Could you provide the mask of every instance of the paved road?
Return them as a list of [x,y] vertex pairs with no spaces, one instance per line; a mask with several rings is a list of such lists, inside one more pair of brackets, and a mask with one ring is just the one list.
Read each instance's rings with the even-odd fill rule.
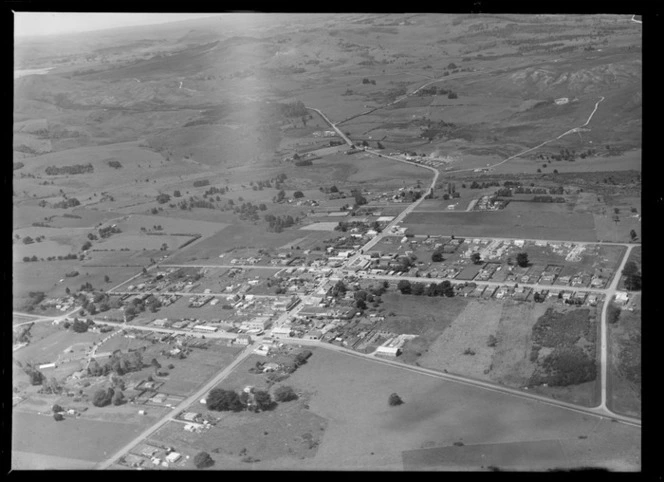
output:
[[621,274],[632,250],[634,246],[629,246],[627,251],[624,256],[614,278],[606,291],[606,298],[604,302],[601,317],[601,401],[599,406],[605,410],[609,410],[607,403],[608,363],[609,365],[608,354],[608,306],[616,293],[619,282],[621,278]]
[[[431,185],[427,191],[418,199],[409,205],[399,214],[377,235],[366,243],[361,249],[362,253],[366,253],[385,237],[392,234],[392,229],[396,227],[405,217],[416,209],[434,189],[440,173],[437,169],[430,166],[420,164],[412,162],[399,158],[383,154],[377,151],[370,149],[365,149],[366,152],[385,158],[390,159],[420,167],[434,172],[434,176],[432,180]],[[346,261],[345,266],[351,266],[361,254],[358,252]]]
[[[223,297],[236,295],[228,292],[219,293],[211,292],[210,293],[196,292],[163,291],[149,292],[154,295],[160,295],[169,296],[173,295],[180,296],[216,296]],[[291,298],[286,295],[263,295],[247,293],[255,298]],[[116,295],[141,295],[147,293],[146,291],[119,291],[114,293]]]
[[61,315],[49,316],[41,316],[33,315],[26,313],[18,312],[14,311],[13,314],[20,316],[31,316],[36,319],[32,320],[15,324],[14,327],[34,323],[63,321],[63,320],[81,310],[83,307],[78,307],[66,313]]
[[289,268],[289,266],[277,266],[255,265],[224,265],[202,264],[167,264],[163,263],[165,264],[160,264],[161,267],[166,268],[176,267],[177,268],[186,268],[190,267],[199,268],[226,268],[230,269],[234,268],[251,269],[265,269],[280,270]]
[[[616,242],[594,241],[580,241],[560,240],[540,239],[518,238],[494,237],[467,235],[455,235],[455,238],[460,239],[460,238],[467,239],[477,239],[481,240],[486,239],[491,240],[508,241],[519,240],[536,242],[541,241],[549,243],[563,243],[568,242],[577,245],[594,245],[598,244],[600,245],[632,247],[641,244],[639,243],[624,243]],[[439,235],[429,236],[431,235],[419,235],[414,235],[415,238],[435,238]],[[440,237],[446,237],[445,235]]]
[[565,285],[557,285],[533,283],[524,283],[517,281],[505,281],[501,282],[493,281],[464,281],[447,277],[430,278],[424,277],[393,276],[382,274],[355,273],[356,277],[366,279],[386,280],[398,282],[398,281],[405,280],[412,282],[420,282],[426,284],[433,282],[439,282],[443,280],[448,280],[453,284],[462,284],[468,282],[473,282],[479,285],[485,285],[498,287],[501,286],[513,286],[515,283],[522,287],[532,288],[538,290],[570,290],[581,291],[600,294],[607,294],[607,289],[603,289],[586,287],[576,287]]
[[125,455],[136,445],[150,436],[176,416],[180,412],[193,403],[197,401],[229,375],[235,367],[239,364],[253,352],[253,347],[250,345],[236,357],[234,361],[218,373],[208,382],[202,387],[183,401],[158,421],[140,434],[111,456],[97,464],[96,468],[102,470],[111,466],[116,460]]

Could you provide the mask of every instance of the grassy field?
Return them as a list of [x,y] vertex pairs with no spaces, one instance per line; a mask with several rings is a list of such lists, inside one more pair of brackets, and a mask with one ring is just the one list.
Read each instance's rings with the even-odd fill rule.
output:
[[[311,459],[279,464],[257,463],[256,469],[276,467],[333,470],[400,470],[405,468],[401,452],[423,448],[445,447],[462,440],[467,446],[477,444],[497,444],[546,440],[559,440],[562,445],[583,435],[598,435],[584,440],[584,451],[578,451],[570,461],[569,454],[551,461],[549,466],[594,464],[599,466],[622,463],[623,469],[638,470],[640,462],[639,451],[640,429],[600,421],[595,418],[540,404],[412,373],[407,376],[398,368],[386,366],[317,348],[309,362],[290,377],[287,383],[298,389],[312,394],[308,409],[329,421],[316,456]],[[387,398],[393,392],[400,394],[406,404],[398,407],[388,407]],[[624,434],[622,439],[613,438],[610,446],[602,445],[603,434]]]
[[446,298],[404,295],[397,293],[387,293],[382,297],[383,301],[381,307],[382,313],[385,317],[385,321],[381,323],[381,329],[396,333],[415,334],[419,336],[405,343],[403,347],[403,352],[399,359],[406,363],[416,363],[429,347],[447,328],[465,308],[468,303],[466,299],[457,297],[451,298]]
[[169,374],[164,384],[160,388],[160,392],[171,394],[184,396],[191,393],[224,367],[230,364],[240,350],[239,348],[223,347],[217,347],[214,349],[202,350],[194,349],[184,360],[178,360],[164,359],[159,362],[163,365],[169,363],[173,364],[175,368],[168,370]]
[[403,226],[408,228],[409,232],[415,234],[449,235],[464,236],[525,238],[526,239],[542,239],[576,241],[596,241],[596,236],[593,228],[592,217],[588,215],[576,214],[549,213],[544,217],[537,213],[519,214],[503,211],[490,212],[447,213],[415,212],[408,215],[404,221]]
[[90,347],[93,343],[100,340],[106,336],[105,334],[88,332],[84,333],[75,333],[60,327],[57,331],[48,336],[37,341],[31,341],[30,345],[23,348],[14,353],[14,357],[18,360],[24,363],[30,361],[40,364],[54,362],[61,358],[66,358],[64,350],[70,347],[75,347],[75,354]]
[[493,333],[497,340],[497,344],[493,355],[491,368],[489,374],[492,380],[512,387],[522,387],[527,384],[535,368],[534,364],[529,360],[529,356],[531,347],[532,327],[535,322],[547,309],[544,304],[536,303],[523,303],[507,301],[503,303],[498,329]]
[[71,417],[61,422],[56,422],[51,415],[40,415],[15,409],[12,416],[12,450],[34,454],[30,468],[36,468],[43,464],[38,461],[42,454],[49,456],[61,457],[74,460],[73,464],[69,466],[69,461],[61,463],[63,468],[78,468],[81,460],[96,462],[100,461],[144,430],[147,424],[155,420],[146,420],[141,424],[131,422],[91,420],[84,417],[76,419]]
[[[28,298],[28,293],[32,291],[43,291],[49,297],[65,296],[67,287],[74,291],[87,282],[91,283],[95,289],[108,289],[139,272],[135,268],[118,265],[97,267],[93,266],[81,266],[79,261],[74,260],[64,261],[40,262],[22,263],[15,265],[13,272],[13,299],[14,307],[20,309]],[[73,271],[79,271],[79,276],[66,278],[65,274]],[[105,282],[105,276],[109,276],[109,282]],[[38,308],[34,314],[41,314]]]
[[[464,309],[428,348],[418,362],[421,366],[442,371],[444,369],[450,373],[466,375],[472,378],[487,379],[487,374],[491,370],[494,348],[487,346],[487,336],[496,333],[501,317],[501,304],[493,301],[470,301]],[[471,350],[473,354],[465,354],[466,350]]]
[[267,232],[266,226],[233,225],[195,244],[193,244],[174,256],[168,261],[174,264],[183,263],[214,258],[235,248],[252,248],[256,249],[265,248],[277,248],[302,237],[302,231],[295,229],[286,230],[280,233]]
[[618,222],[615,222],[613,216],[595,214],[594,217],[595,230],[597,234],[597,239],[602,241],[617,242],[631,242],[630,234],[631,230],[635,230],[639,239],[641,235],[641,221],[636,218],[620,216]]
[[641,317],[640,306],[632,311],[622,310],[617,324],[608,324],[609,334],[609,379],[608,388],[609,396],[608,402],[611,409],[623,414],[639,417],[641,416]]

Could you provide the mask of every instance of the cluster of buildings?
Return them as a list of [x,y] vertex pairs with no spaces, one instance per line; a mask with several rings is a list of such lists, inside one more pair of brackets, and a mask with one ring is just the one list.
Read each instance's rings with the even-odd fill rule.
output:
[[76,299],[72,296],[65,296],[63,297],[53,298],[44,300],[40,304],[46,307],[54,307],[58,310],[63,312],[68,311],[74,308],[76,303]]
[[120,464],[136,469],[144,469],[148,468],[152,469],[159,468],[168,468],[174,465],[184,465],[185,461],[188,457],[184,457],[172,447],[159,446],[143,443],[136,447],[129,453],[120,459]]
[[474,210],[483,211],[494,211],[504,209],[507,203],[504,201],[496,200],[495,196],[489,195],[485,195],[480,197],[473,207]]

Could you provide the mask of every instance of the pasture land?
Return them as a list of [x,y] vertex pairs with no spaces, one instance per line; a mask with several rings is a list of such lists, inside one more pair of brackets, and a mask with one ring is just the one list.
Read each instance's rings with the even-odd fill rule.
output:
[[594,224],[597,235],[597,239],[601,241],[618,242],[631,242],[630,231],[634,230],[639,238],[641,237],[641,222],[638,218],[619,216],[617,223],[613,216],[594,214]]
[[[66,296],[66,287],[75,292],[83,283],[90,282],[95,289],[108,289],[136,274],[137,269],[120,265],[109,265],[101,267],[89,266],[81,266],[79,261],[73,260],[65,261],[35,262],[16,264],[13,272],[13,299],[14,307],[20,309],[28,298],[28,293],[32,291],[42,291],[49,297]],[[66,278],[65,274],[78,270],[78,276]],[[109,282],[105,282],[105,276],[109,276]],[[34,314],[42,314],[38,308]]]
[[[640,429],[601,421],[596,418],[518,398],[413,373],[405,377],[399,368],[317,348],[308,362],[290,377],[287,383],[312,395],[309,405],[311,411],[328,420],[328,425],[316,456],[291,467],[336,470],[400,470],[404,468],[401,452],[426,447],[445,447],[462,440],[466,445],[560,440],[563,445],[569,440],[575,440],[582,435],[598,435],[597,439],[584,439],[586,452],[580,452],[570,465],[583,465],[589,460],[598,465],[622,462],[629,470],[638,470],[640,462]],[[625,439],[613,439],[612,448],[602,444],[601,438],[604,433],[623,433]],[[388,407],[387,398],[393,392],[400,394],[405,403],[398,407]],[[567,453],[560,459],[551,460],[551,466],[565,465]]]
[[64,421],[56,422],[50,413],[42,415],[14,409],[12,419],[12,450],[32,453],[35,460],[28,467],[35,468],[43,464],[38,461],[41,455],[75,459],[70,467],[69,462],[62,461],[62,468],[81,468],[81,461],[99,462],[144,430],[149,423],[154,423],[154,419],[144,419],[142,423],[132,422],[92,420],[85,415],[80,418],[67,417]]
[[187,247],[173,256],[168,262],[175,264],[186,263],[194,261],[218,258],[220,254],[226,253],[236,248],[269,249],[277,248],[302,237],[302,231],[295,229],[287,230],[280,233],[267,232],[267,226],[232,225],[209,237]]
[[[32,341],[29,345],[21,349],[14,353],[14,358],[24,363],[29,361],[39,364],[49,363],[67,359],[73,356],[77,357],[82,352],[86,351],[91,348],[94,342],[97,342],[106,336],[105,334],[89,332],[82,333],[78,333],[59,327],[57,331],[44,338]],[[64,352],[69,348],[74,349],[74,353],[70,354]],[[33,325],[31,332],[36,329]],[[40,335],[34,334],[35,338]]]
[[641,391],[641,312],[640,301],[632,312],[626,309],[621,310],[618,322],[614,324],[608,323],[609,339],[608,404],[611,409],[619,413],[637,417],[641,417],[641,402],[642,398]]
[[403,226],[408,228],[410,233],[419,234],[489,237],[500,237],[576,241],[595,241],[597,237],[593,228],[592,216],[581,214],[548,213],[545,217],[537,213],[519,214],[503,211],[493,212],[454,212],[444,213],[416,212],[409,214],[403,222]]
[[490,379],[487,375],[492,370],[492,361],[496,348],[488,346],[488,336],[497,332],[501,318],[502,310],[501,303],[490,301],[470,301],[463,310],[426,350],[418,360],[419,365],[441,371],[445,369],[450,373],[459,374],[473,378],[482,379]]
[[234,347],[215,346],[206,350],[194,349],[183,360],[163,358],[160,362],[164,367],[171,362],[175,368],[166,370],[170,373],[165,380],[161,378],[159,379],[166,382],[160,387],[159,391],[164,393],[183,396],[189,395],[227,365],[229,365],[241,349]]
[[451,298],[404,295],[397,293],[387,293],[382,296],[383,301],[379,310],[386,319],[380,324],[381,329],[400,334],[414,334],[419,336],[407,342],[403,345],[403,352],[399,359],[406,363],[417,363],[431,345],[449,326],[465,308],[468,302],[465,298],[455,297]]

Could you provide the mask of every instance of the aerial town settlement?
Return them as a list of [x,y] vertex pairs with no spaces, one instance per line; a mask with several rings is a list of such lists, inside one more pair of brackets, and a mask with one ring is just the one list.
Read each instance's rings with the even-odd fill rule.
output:
[[346,14],[236,14],[47,37],[17,37],[15,48],[13,135],[13,241],[12,467],[16,469],[221,470],[545,471],[587,468],[634,472],[641,470],[641,17],[632,15]]

